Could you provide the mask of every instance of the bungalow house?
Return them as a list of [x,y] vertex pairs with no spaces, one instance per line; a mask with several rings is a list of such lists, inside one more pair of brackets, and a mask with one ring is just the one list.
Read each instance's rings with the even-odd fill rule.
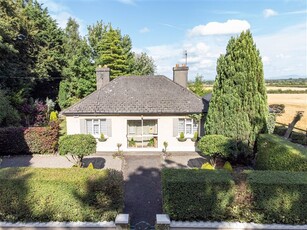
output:
[[[110,69],[105,67],[96,69],[97,90],[83,99],[79,102],[63,111],[67,121],[67,134],[76,134],[81,133],[92,134],[97,140],[97,151],[113,151],[117,150],[117,144],[121,143],[121,149],[125,151],[160,151],[164,148],[163,143],[168,141],[168,151],[195,151],[195,143],[193,137],[195,132],[202,133],[202,128],[201,121],[193,119],[191,115],[196,114],[206,113],[208,108],[208,102],[197,96],[187,89],[188,67],[176,65],[173,69],[173,81],[164,76],[122,76],[110,81],[109,73]],[[180,133],[184,133],[185,141],[179,140]],[[100,139],[102,133],[105,138]]]

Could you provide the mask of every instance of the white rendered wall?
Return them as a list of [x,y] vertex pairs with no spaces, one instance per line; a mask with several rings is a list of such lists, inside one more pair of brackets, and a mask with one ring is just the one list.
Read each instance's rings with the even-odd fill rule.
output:
[[173,118],[188,118],[185,116],[166,116],[162,117],[156,116],[143,116],[143,120],[144,119],[158,119],[158,148],[128,148],[127,139],[127,120],[133,120],[142,118],[141,116],[84,116],[80,117],[76,116],[66,116],[67,126],[67,134],[76,134],[80,133],[80,119],[100,119],[104,118],[108,119],[112,119],[112,136],[108,138],[106,142],[101,142],[97,141],[97,151],[117,151],[117,142],[122,144],[121,150],[126,151],[157,151],[161,152],[164,147],[162,142],[167,141],[168,143],[167,151],[195,151],[195,142],[192,142],[190,138],[183,142],[179,142],[176,137],[173,137]]

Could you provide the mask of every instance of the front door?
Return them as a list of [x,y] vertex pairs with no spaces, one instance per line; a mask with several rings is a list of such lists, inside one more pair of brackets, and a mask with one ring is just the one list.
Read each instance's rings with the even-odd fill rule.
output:
[[127,123],[127,140],[128,148],[158,148],[158,120],[156,119],[142,119],[138,120],[128,120]]

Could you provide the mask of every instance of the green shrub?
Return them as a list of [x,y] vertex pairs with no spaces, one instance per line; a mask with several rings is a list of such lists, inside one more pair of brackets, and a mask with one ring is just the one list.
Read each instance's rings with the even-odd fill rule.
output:
[[287,127],[285,126],[275,126],[274,132],[273,133],[280,136],[284,136],[287,130]]
[[117,213],[121,212],[123,207],[123,178],[122,173],[114,170],[100,170],[72,168],[66,169],[14,168],[0,169],[0,221],[23,221],[27,222],[38,221],[42,222],[53,221],[107,221],[114,220]]
[[257,217],[261,223],[273,223],[296,224],[307,224],[307,181],[307,172],[296,172],[274,171],[250,171],[246,172],[247,176],[247,183],[253,197],[252,208],[252,212],[255,216],[250,220],[252,221]]
[[74,162],[76,166],[81,167],[82,165],[82,161],[84,157],[94,153],[96,152],[96,145],[97,143],[95,139],[92,135],[88,134],[75,134],[73,135],[69,135],[65,136],[60,140],[59,145],[59,151],[60,155],[65,155],[70,154],[73,158]]
[[293,143],[275,135],[265,134],[261,134],[258,138],[257,144],[256,169],[263,170],[270,170],[293,171],[307,171],[307,149],[303,147]]
[[223,167],[223,169],[224,169],[230,172],[233,172],[233,169],[229,161],[226,161]]
[[231,179],[231,176],[227,172],[218,170],[203,170],[193,169],[189,170],[183,169],[162,169],[162,176],[163,198],[163,206],[164,212],[169,214],[173,220],[204,220],[208,219],[213,220],[222,220],[227,218],[229,207],[232,203],[234,195],[234,183]]
[[219,156],[226,159],[229,158],[236,157],[237,153],[237,143],[233,140],[232,139],[222,135],[204,135],[206,136],[202,137],[198,143],[198,147],[201,151],[201,155],[209,156],[214,157]]
[[306,137],[306,134],[297,132],[292,132],[290,137],[292,142],[300,144],[305,145],[307,144],[305,138],[306,140],[307,135]]
[[50,126],[44,127],[32,127],[26,128],[18,127],[0,128],[0,155],[9,155],[32,154],[54,154],[57,150],[59,131],[59,124],[56,122],[51,122]]
[[180,132],[180,136],[179,137],[180,139],[184,139],[185,137],[184,133],[182,132]]

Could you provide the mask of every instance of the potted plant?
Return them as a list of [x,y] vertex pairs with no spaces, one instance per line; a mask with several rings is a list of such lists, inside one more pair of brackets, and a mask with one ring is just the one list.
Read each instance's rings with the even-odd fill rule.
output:
[[191,137],[191,141],[196,142],[198,139],[198,132],[196,132],[198,131],[194,132],[194,135],[192,139]]
[[132,137],[129,141],[128,139],[128,146],[131,147],[136,147],[136,143],[134,139]]
[[168,143],[169,142],[165,141],[163,143],[164,148],[162,150],[162,157],[164,161],[166,158],[172,156],[170,155],[172,154],[167,151]]
[[101,137],[97,139],[101,142],[105,142],[107,139],[103,133],[101,133],[100,136]]
[[178,138],[177,137],[178,141],[183,142],[187,140],[187,138],[185,138],[185,136],[183,132],[181,132]]

